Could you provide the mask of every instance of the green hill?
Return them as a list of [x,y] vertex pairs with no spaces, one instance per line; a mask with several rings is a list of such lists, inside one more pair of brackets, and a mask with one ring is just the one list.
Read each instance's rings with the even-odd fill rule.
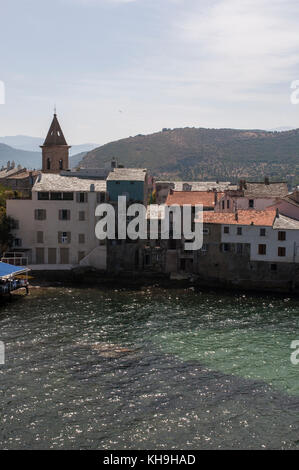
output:
[[148,135],[138,135],[106,144],[87,153],[81,164],[90,168],[101,167],[113,157],[117,158],[119,164],[132,167],[147,167],[155,176],[165,179],[169,178],[189,180],[218,179],[235,181],[241,177],[253,179],[260,179],[266,175],[273,179],[287,179],[293,183],[299,184],[299,129],[282,132],[257,130],[213,129],[197,128],[181,128],[172,130],[166,129],[160,132]]

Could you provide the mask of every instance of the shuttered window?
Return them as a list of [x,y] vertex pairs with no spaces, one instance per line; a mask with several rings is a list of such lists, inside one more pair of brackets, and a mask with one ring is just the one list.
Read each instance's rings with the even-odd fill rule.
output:
[[37,237],[36,236],[37,240],[37,243],[42,243],[44,242],[43,237],[44,239],[43,234],[43,232],[41,231],[37,231],[37,235],[36,233]]
[[85,234],[79,234],[78,236],[78,240],[79,244],[84,244],[85,242]]
[[59,209],[59,220],[70,220],[70,210],[65,209],[61,209],[60,211]]
[[45,220],[46,218],[46,210],[44,209],[35,209],[34,216],[35,216],[35,220]]
[[78,192],[80,193],[76,193],[76,199],[78,203],[87,203],[88,201],[88,194],[85,192]]

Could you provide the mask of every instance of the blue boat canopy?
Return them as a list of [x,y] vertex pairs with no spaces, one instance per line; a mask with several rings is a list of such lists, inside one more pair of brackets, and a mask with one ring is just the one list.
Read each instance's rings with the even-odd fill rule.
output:
[[17,266],[2,262],[0,262],[0,279],[4,279],[14,275],[15,275],[30,271],[28,270],[30,269],[24,266]]

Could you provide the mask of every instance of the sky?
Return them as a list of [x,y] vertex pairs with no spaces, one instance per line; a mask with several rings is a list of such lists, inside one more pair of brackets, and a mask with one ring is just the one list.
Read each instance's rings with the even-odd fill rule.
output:
[[126,137],[160,131],[164,127],[256,128],[299,127],[299,106],[291,103],[291,83],[299,78],[299,0],[9,0],[0,0],[0,80],[5,86],[5,104],[0,104],[0,136],[17,135],[46,136],[55,105],[65,136],[70,144],[89,142],[100,144]]

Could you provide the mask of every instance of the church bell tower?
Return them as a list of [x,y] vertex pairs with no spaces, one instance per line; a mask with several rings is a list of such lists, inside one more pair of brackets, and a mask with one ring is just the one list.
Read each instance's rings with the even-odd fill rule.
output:
[[72,147],[67,144],[64,136],[57,118],[56,112],[55,111],[51,125],[44,143],[41,147],[42,151],[42,172],[47,173],[58,173],[63,170],[69,170],[69,148]]

